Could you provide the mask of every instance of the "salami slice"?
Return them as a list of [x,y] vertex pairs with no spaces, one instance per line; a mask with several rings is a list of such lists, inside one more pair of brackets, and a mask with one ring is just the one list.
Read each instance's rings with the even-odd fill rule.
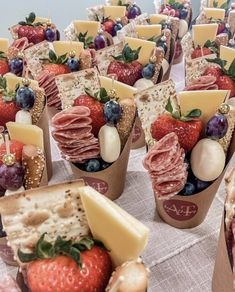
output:
[[216,80],[217,80],[215,76],[201,76],[201,77],[195,80],[190,84],[186,87],[185,86],[184,91],[208,90],[216,90],[218,89],[218,85],[216,84]]

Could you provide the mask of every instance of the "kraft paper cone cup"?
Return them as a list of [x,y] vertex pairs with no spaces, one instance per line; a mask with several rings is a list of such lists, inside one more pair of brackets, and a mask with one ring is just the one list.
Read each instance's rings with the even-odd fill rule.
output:
[[145,146],[145,137],[144,132],[141,125],[141,122],[138,116],[137,115],[135,122],[132,134],[132,142],[131,149],[137,149],[141,148]]
[[174,63],[175,47],[175,42],[173,38],[172,38],[171,42],[170,57],[169,67],[166,73],[163,75],[161,83],[162,82],[167,81],[169,79],[173,63]]
[[11,266],[18,266],[17,262],[14,259],[14,255],[12,249],[7,245],[7,241],[6,237],[2,237],[1,239],[0,237],[0,256],[3,261],[7,264]]
[[215,292],[234,292],[235,290],[233,287],[233,273],[229,258],[228,253],[225,236],[225,229],[224,216],[223,214],[221,228],[218,242],[216,259],[213,276],[212,283],[212,291]]
[[58,110],[58,109],[54,107],[49,106],[47,107],[48,115],[48,119],[51,120],[54,115],[55,115],[61,111],[62,110]]
[[16,277],[16,281],[22,292],[29,292],[29,290],[24,281],[24,278],[21,272],[18,270]]
[[[174,65],[181,63],[183,59],[184,54],[183,53],[183,49],[181,53],[177,58],[176,55],[177,54],[175,54],[173,62],[173,66]],[[181,45],[181,41],[179,39],[175,44],[175,49],[177,45],[177,43]],[[176,53],[176,50],[175,51]]]
[[73,164],[71,162],[71,167],[74,175],[77,180],[79,178],[84,180],[87,185],[89,185],[105,196],[112,200],[115,200],[120,197],[124,189],[126,177],[128,163],[131,145],[132,134],[130,136],[118,160],[105,170],[97,172],[89,172],[83,171],[78,168]]

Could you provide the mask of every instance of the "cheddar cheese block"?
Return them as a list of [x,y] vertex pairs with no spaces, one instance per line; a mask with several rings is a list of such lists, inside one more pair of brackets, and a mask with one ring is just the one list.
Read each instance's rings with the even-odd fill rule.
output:
[[106,247],[110,250],[110,255],[115,266],[118,266],[129,260],[137,259],[147,244],[149,233],[149,229],[136,219],[123,210],[117,205],[90,187],[80,187],[79,192],[90,229],[94,238],[103,242]]
[[150,62],[149,61],[150,57],[151,57],[156,46],[156,43],[154,42],[138,39],[137,38],[125,37],[125,43],[127,43],[131,48],[131,49],[135,50],[141,47],[138,60],[142,65],[145,65]]
[[218,24],[214,23],[212,24],[205,24],[193,25],[192,30],[192,37],[194,44],[195,47],[199,46],[203,47],[208,40],[213,41],[215,41],[217,33],[218,28]]
[[104,16],[107,18],[109,18],[115,21],[116,21],[117,18],[123,18],[125,16],[126,12],[126,7],[124,6],[104,6]]
[[74,22],[74,26],[76,34],[79,35],[80,33],[85,34],[87,31],[87,37],[91,36],[91,37],[95,38],[93,37],[97,36],[98,32],[101,27],[101,26],[100,22],[96,21],[91,21],[75,20]]
[[142,39],[147,40],[160,36],[161,36],[162,30],[162,26],[160,24],[156,24],[154,25],[136,25],[136,27],[135,27],[138,37],[138,38]]
[[179,93],[178,96],[179,103],[182,114],[184,115],[188,112],[194,109],[199,109],[203,112],[201,118],[204,125],[208,122],[211,117],[215,114],[222,103],[226,101],[226,100],[229,95],[229,91],[225,90],[211,90],[209,91],[184,91]]
[[204,12],[207,18],[211,18],[215,20],[224,20],[225,16],[225,9],[213,8],[204,8]]
[[84,48],[84,44],[82,42],[72,41],[54,41],[53,44],[54,49],[57,56],[59,56],[63,55],[67,53],[69,54],[72,50],[73,51],[76,53],[76,58],[78,58],[79,59],[81,52]]
[[159,14],[152,14],[149,16],[150,24],[160,24],[161,21],[164,21],[168,19],[168,16],[167,15]]
[[227,69],[229,69],[230,66],[233,61],[234,61],[235,57],[235,49],[233,48],[222,46],[220,46],[220,59],[228,61],[227,62],[227,63],[225,67]]
[[112,89],[115,89],[117,94],[118,99],[134,98],[134,96],[137,92],[137,89],[131,86],[129,86],[125,84],[107,77],[101,76],[99,76],[101,87],[105,88],[108,91]]
[[9,42],[10,41],[6,38],[0,38],[0,52],[2,52],[6,53],[10,45]]
[[[7,82],[7,86],[8,90],[12,90],[13,91],[15,90],[17,85],[23,86],[22,85],[24,84],[22,83],[24,79],[25,78],[19,77],[11,73],[8,73],[3,76],[5,77]],[[40,87],[39,86],[39,85],[37,81],[35,80],[30,79],[30,86],[32,89]]]

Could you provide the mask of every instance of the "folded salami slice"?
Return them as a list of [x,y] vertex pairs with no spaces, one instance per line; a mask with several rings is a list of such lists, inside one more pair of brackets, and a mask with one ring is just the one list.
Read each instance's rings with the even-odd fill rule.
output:
[[180,147],[176,133],[170,133],[157,142],[155,144],[149,151],[143,162],[144,167],[148,170],[151,179],[154,192],[157,198],[161,200],[169,199],[179,193],[184,187],[187,180],[187,164],[184,162],[185,154],[184,150]]
[[75,163],[83,163],[90,159],[94,158],[98,158],[100,155],[99,143],[97,138],[95,138],[92,132],[92,120],[90,116],[90,109],[86,107],[82,106],[76,106],[64,110],[55,115],[52,119],[52,126],[55,128],[52,132],[53,138],[57,141],[59,149],[61,150],[61,156],[65,159]]
[[202,76],[195,80],[190,84],[184,88],[184,91],[203,90],[218,90],[218,85],[216,83],[216,78],[215,76],[211,76],[207,75],[208,76]]

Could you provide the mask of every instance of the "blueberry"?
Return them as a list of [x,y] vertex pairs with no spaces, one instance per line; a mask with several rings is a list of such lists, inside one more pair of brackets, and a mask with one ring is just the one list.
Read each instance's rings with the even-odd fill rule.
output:
[[88,172],[96,172],[100,171],[101,167],[100,162],[98,159],[92,159],[88,161],[85,164],[85,170]]
[[21,87],[17,90],[16,97],[16,104],[19,108],[27,110],[33,109],[31,108],[34,106],[35,98],[35,94],[33,90],[29,87],[27,86],[23,86],[25,87]]
[[162,47],[165,53],[166,53],[168,48],[166,42],[167,41],[164,41],[160,39],[161,40],[158,40],[156,44],[158,48],[159,47]]
[[103,170],[109,167],[111,164],[106,162],[102,160],[101,161],[101,169]]
[[196,179],[195,182],[197,190],[197,192],[200,192],[206,189],[211,183],[212,182],[208,182],[202,181],[198,179]]
[[45,31],[45,37],[47,41],[52,42],[56,40],[57,38],[57,36],[56,31],[55,31],[51,28],[47,28]]
[[104,108],[104,114],[105,118],[108,123],[117,124],[121,117],[122,110],[120,106],[117,101],[111,100],[107,102],[106,101]]
[[180,12],[180,19],[186,19],[188,15],[188,10],[186,9],[181,9]]
[[121,30],[123,27],[122,23],[121,22],[117,22],[114,27],[114,31],[117,33],[117,31]]
[[10,69],[11,73],[18,75],[21,75],[23,70],[23,60],[20,58],[13,58],[12,60],[11,58],[9,65],[10,65]]
[[190,182],[187,182],[185,185],[184,189],[181,191],[181,195],[185,196],[189,196],[195,194],[196,192],[196,188],[194,184]]
[[69,58],[67,64],[71,71],[72,72],[74,72],[79,71],[80,63],[78,59],[76,58]]
[[142,73],[143,78],[150,79],[152,78],[155,72],[155,65],[153,64],[148,64],[143,68]]

